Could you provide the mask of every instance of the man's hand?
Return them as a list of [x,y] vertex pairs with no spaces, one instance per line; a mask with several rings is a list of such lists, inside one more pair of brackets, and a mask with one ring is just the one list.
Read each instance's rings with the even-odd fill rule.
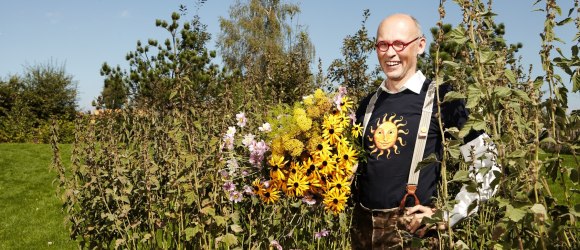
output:
[[407,209],[405,213],[405,217],[407,218],[407,229],[409,232],[417,234],[419,237],[423,237],[428,230],[437,228],[437,229],[441,230],[445,229],[445,224],[440,224],[439,226],[431,225],[423,225],[422,221],[424,217],[431,217],[435,212],[435,208],[432,208],[420,205],[415,206]]

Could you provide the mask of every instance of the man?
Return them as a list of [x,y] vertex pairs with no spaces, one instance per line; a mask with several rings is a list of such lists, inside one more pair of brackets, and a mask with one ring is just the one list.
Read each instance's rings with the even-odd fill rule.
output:
[[[440,165],[435,163],[421,169],[416,176],[411,169],[414,154],[419,156],[416,162],[433,153],[440,159],[442,154],[442,139],[437,105],[424,106],[428,90],[434,95],[435,87],[417,68],[417,57],[425,51],[426,40],[416,19],[406,14],[395,14],[384,19],[378,27],[376,48],[378,60],[386,78],[378,90],[362,100],[356,114],[357,121],[361,122],[364,129],[362,143],[367,153],[367,161],[358,168],[354,189],[356,205],[353,214],[352,245],[354,249],[378,249],[399,248],[407,246],[405,242],[412,237],[422,237],[431,228],[423,226],[422,219],[434,215],[433,198],[437,196],[437,186],[440,175]],[[490,197],[494,190],[487,188],[495,176],[493,172],[498,169],[493,163],[493,152],[479,149],[479,159],[471,160],[469,156],[473,151],[474,146],[491,146],[484,141],[485,135],[480,136],[476,133],[470,133],[465,141],[475,140],[462,147],[462,152],[472,164],[472,168],[489,167],[493,169],[484,176],[479,175],[475,178],[484,186],[479,194],[468,193],[464,187],[457,197],[458,203],[447,218],[451,227],[467,214],[467,207],[476,199]],[[462,101],[441,103],[441,119],[443,123],[443,129],[453,127],[461,128],[467,119],[467,112]],[[451,88],[447,85],[442,85],[437,88],[441,99]],[[424,108],[428,111],[424,123],[420,122]],[[419,151],[415,153],[417,145],[425,145]],[[419,138],[424,141],[419,144]],[[417,183],[412,183],[414,177]]]

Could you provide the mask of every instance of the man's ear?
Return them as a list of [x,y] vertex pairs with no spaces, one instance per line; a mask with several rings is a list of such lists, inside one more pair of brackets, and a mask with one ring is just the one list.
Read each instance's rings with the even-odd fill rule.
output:
[[426,48],[426,39],[423,35],[420,39],[419,44],[417,56],[418,56],[424,53],[424,52]]

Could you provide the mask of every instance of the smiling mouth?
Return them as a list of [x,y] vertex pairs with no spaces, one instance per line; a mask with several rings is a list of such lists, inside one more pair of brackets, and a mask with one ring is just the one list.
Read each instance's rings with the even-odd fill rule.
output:
[[386,66],[390,66],[390,67],[399,65],[400,63],[401,65],[401,62],[397,62],[389,61],[385,63]]

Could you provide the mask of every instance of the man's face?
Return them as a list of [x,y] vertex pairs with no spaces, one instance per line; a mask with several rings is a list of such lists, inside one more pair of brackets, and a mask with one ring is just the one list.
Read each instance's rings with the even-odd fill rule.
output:
[[425,39],[421,37],[413,42],[414,39],[418,38],[420,33],[412,19],[406,16],[391,16],[383,21],[380,25],[377,32],[377,42],[383,41],[387,43],[392,44],[398,41],[406,44],[410,42],[402,51],[398,51],[392,46],[388,47],[387,51],[382,51],[376,48],[379,62],[383,71],[391,84],[395,84],[402,83],[409,79],[415,73],[417,65],[417,56],[423,53],[425,46]]

